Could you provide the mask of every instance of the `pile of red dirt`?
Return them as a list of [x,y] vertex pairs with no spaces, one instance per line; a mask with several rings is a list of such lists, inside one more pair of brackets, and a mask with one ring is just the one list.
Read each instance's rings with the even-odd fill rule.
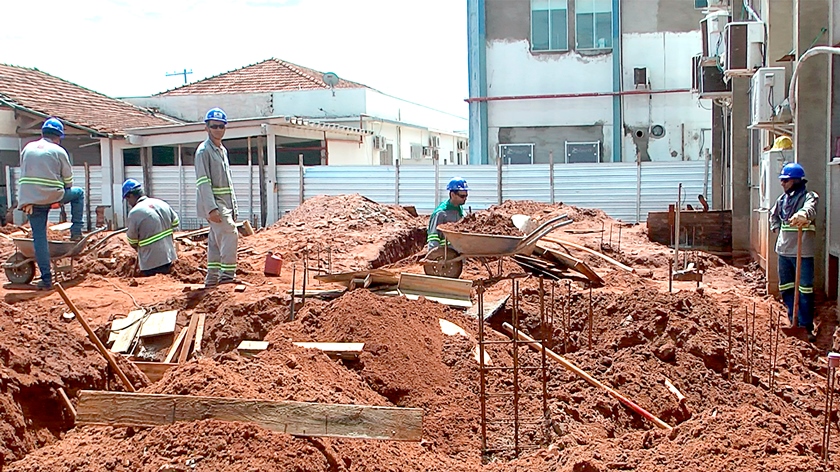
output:
[[552,204],[527,200],[505,200],[500,204],[491,206],[486,211],[509,217],[515,214],[524,214],[538,220],[543,220],[563,214],[568,215],[573,221],[582,221],[587,220],[593,222],[607,221],[612,219],[606,213],[599,209],[581,208],[561,203]]
[[287,214],[270,228],[285,227],[295,227],[299,229],[322,229],[326,231],[349,229],[349,230],[366,229],[388,225],[413,225],[416,219],[404,209],[398,206],[382,205],[359,194],[350,194],[336,196],[320,195],[305,201],[298,207]]
[[511,217],[495,213],[489,210],[468,214],[458,222],[439,225],[439,228],[447,230],[460,232],[508,236],[521,236],[523,233],[514,226]]

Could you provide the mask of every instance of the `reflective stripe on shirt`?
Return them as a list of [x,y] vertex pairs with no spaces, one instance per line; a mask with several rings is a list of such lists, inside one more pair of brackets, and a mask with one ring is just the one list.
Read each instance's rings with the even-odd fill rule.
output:
[[139,241],[138,244],[141,247],[149,245],[162,239],[173,234],[172,228],[165,230],[150,237]]
[[[26,184],[39,185],[55,188],[64,189],[65,187],[64,182],[57,180],[46,179],[34,177],[21,177],[19,180],[19,184],[22,185]],[[72,184],[72,177],[70,181]]]

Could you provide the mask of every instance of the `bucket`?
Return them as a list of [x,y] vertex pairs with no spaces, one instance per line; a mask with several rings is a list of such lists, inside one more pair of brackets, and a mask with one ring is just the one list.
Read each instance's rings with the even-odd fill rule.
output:
[[282,264],[282,256],[278,254],[274,254],[270,252],[267,255],[265,260],[264,273],[267,276],[278,276],[281,274]]

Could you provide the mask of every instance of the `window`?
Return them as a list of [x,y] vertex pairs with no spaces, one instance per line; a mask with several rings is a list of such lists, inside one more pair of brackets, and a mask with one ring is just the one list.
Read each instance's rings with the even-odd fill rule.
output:
[[606,49],[612,47],[612,21],[611,0],[576,0],[575,7],[576,37],[576,49]]
[[696,9],[703,9],[708,7],[708,0],[694,0],[695,8]]
[[590,142],[573,142],[567,141],[565,144],[566,162],[567,164],[578,163],[596,163],[600,162],[600,141]]
[[531,0],[531,50],[536,51],[563,51],[568,50],[568,27],[567,0]]

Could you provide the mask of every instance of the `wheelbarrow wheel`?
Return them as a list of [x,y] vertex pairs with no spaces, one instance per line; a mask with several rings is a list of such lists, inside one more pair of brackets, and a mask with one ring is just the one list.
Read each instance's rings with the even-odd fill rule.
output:
[[449,251],[435,250],[427,255],[427,259],[435,262],[424,263],[424,271],[426,275],[436,276],[440,277],[459,278],[463,270],[463,259],[453,260],[447,260],[459,257],[458,253],[450,249]]
[[[7,278],[11,283],[20,284],[29,284],[34,279],[35,271],[35,263],[31,260],[15,267],[9,267],[5,268],[5,273]],[[6,264],[16,264],[27,259],[22,253],[15,253],[7,259]]]

